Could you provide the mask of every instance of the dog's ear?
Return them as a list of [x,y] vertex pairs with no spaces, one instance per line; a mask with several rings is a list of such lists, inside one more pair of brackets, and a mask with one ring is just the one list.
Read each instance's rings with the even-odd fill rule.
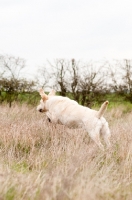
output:
[[55,96],[56,92],[56,91],[52,89],[48,95],[49,96]]
[[45,94],[42,88],[39,90],[39,93],[41,97],[43,100],[43,101],[48,100],[48,95]]

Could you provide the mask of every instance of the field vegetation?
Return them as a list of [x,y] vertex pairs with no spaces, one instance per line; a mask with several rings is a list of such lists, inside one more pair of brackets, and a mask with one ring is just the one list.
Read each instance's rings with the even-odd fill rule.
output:
[[[27,78],[25,59],[8,55],[0,55],[0,151],[0,200],[132,200],[132,103],[132,60],[91,62],[85,63],[74,59],[70,60],[62,59],[57,59],[53,62],[49,62],[45,65],[41,66],[37,73],[33,79]],[[46,92],[53,88],[57,91],[57,95],[67,96],[75,100],[81,104],[96,109],[98,109],[103,101],[108,100],[110,103],[105,116],[109,124],[112,136],[111,139],[111,148],[104,151],[100,150],[93,141],[91,141],[87,133],[81,130],[70,130],[63,126],[50,124],[44,115],[36,111],[36,106],[40,99],[38,91],[41,86]]]
[[111,140],[112,145],[110,149],[105,149],[104,153],[89,138],[88,134],[80,130],[70,130],[63,126],[57,125],[55,126],[48,122],[44,114],[42,114],[36,111],[36,106],[34,106],[23,104],[13,103],[11,108],[6,104],[0,104],[0,200],[82,200],[132,200],[132,106],[128,103],[125,104],[119,103],[110,104],[105,116],[109,123],[112,135]]

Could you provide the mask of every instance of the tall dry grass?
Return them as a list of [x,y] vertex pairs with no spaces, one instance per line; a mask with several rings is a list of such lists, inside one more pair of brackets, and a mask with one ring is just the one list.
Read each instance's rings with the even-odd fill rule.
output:
[[43,114],[37,112],[36,108],[32,108],[25,105],[20,106],[16,105],[9,109],[5,104],[0,107],[0,200],[71,200],[131,200],[132,198],[132,113],[127,113],[123,114],[123,110],[121,107],[112,109],[105,114],[105,116],[109,122],[112,135],[111,141],[113,146],[110,149],[103,152],[91,141],[86,133],[80,130],[69,130],[62,126],[54,126],[48,122]]

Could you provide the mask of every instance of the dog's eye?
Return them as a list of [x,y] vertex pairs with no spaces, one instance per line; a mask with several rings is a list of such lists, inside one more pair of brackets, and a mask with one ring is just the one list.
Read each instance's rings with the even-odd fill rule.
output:
[[43,110],[41,109],[38,111],[43,112]]

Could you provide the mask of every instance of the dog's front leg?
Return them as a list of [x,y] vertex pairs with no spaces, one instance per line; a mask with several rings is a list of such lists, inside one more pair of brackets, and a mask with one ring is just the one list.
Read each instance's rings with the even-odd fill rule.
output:
[[48,121],[53,123],[56,124],[57,124],[58,120],[54,114],[49,112],[46,112],[47,118],[48,116]]

